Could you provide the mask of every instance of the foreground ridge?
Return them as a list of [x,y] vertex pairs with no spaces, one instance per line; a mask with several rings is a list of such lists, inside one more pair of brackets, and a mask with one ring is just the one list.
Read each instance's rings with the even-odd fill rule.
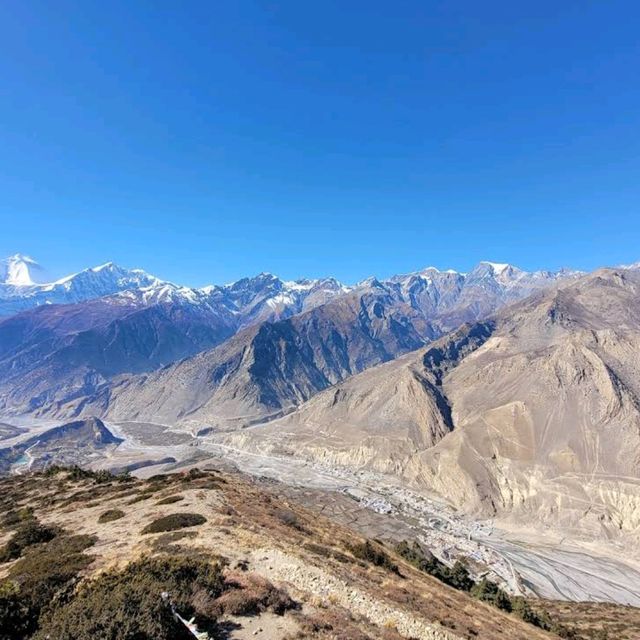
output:
[[[171,631],[171,604],[165,619],[159,593],[166,591],[178,615],[215,638],[222,628],[251,631],[262,628],[271,640],[299,638],[335,638],[337,631],[351,638],[420,638],[426,640],[452,640],[481,637],[535,640],[553,637],[547,632],[445,585],[408,564],[383,542],[363,542],[359,535],[292,502],[279,500],[277,486],[251,481],[241,475],[199,470],[138,480],[129,477],[53,467],[47,472],[0,480],[6,516],[3,522],[3,541],[12,540],[27,526],[47,533],[38,547],[24,539],[13,553],[11,562],[0,564],[4,598],[37,598],[21,577],[25,567],[32,566],[43,589],[54,589],[46,553],[65,554],[65,566],[76,567],[82,583],[70,601],[45,610],[38,599],[27,600],[33,609],[42,613],[29,623],[36,639],[54,630],[60,640],[89,637],[84,634],[94,623],[92,608],[99,597],[102,611],[117,619],[121,602],[126,602],[129,585],[137,584],[135,600],[128,600],[142,633],[145,625],[155,623],[160,640]],[[149,607],[160,608],[154,618],[148,618]],[[182,583],[179,575],[191,575],[190,583]]]

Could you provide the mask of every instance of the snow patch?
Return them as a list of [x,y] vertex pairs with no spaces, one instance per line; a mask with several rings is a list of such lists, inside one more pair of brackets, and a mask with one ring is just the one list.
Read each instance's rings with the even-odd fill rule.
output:
[[32,286],[36,284],[36,280],[32,277],[34,272],[43,271],[42,267],[31,257],[18,253],[3,260],[1,267],[1,283],[14,286]]

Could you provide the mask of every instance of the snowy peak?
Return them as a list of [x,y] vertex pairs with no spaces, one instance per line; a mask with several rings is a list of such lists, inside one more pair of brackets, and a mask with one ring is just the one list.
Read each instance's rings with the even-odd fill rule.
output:
[[18,253],[5,259],[0,262],[0,283],[15,286],[30,286],[36,284],[39,280],[38,276],[44,272],[43,268],[31,257]]
[[442,270],[432,266],[384,280],[371,277],[352,287],[346,286],[334,278],[283,280],[267,271],[226,285],[191,288],[163,281],[139,269],[125,269],[111,261],[45,284],[37,283],[43,270],[31,257],[17,254],[0,262],[0,317],[45,304],[69,304],[109,296],[115,304],[168,304],[193,307],[235,317],[241,326],[258,322],[280,320],[324,304],[340,296],[355,290],[387,295],[427,316],[461,305],[475,309],[492,310],[498,306],[521,298],[564,278],[580,276],[580,272],[561,271],[557,272],[541,271],[527,272],[507,263],[483,261],[467,274],[452,269]]
[[508,285],[510,283],[533,275],[507,263],[500,263],[485,261],[481,261],[472,271],[470,275],[477,277],[488,277],[493,279],[502,284]]
[[[482,261],[478,264],[490,269],[494,273],[498,275],[502,274],[510,270],[514,269],[513,265],[506,263],[498,263],[487,261]],[[519,269],[515,268],[519,271]]]
[[112,262],[95,267],[89,268],[56,281],[46,286],[49,291],[58,288],[63,288],[69,290],[88,290],[93,289],[97,292],[105,291],[99,295],[108,295],[132,288],[146,287],[159,284],[163,282],[157,278],[148,274],[142,270],[136,269],[129,270],[121,267]]
[[264,272],[254,277],[242,279],[217,289],[222,304],[243,318],[242,324],[253,324],[260,321],[273,321],[286,318],[301,312],[320,305],[341,294],[350,290],[334,278],[314,279],[300,279],[286,282],[273,274]]
[[37,275],[43,274],[43,269],[31,257],[17,254],[2,261],[0,272],[0,316],[8,315],[45,304],[69,304],[111,295],[129,290],[160,285],[161,281],[141,270],[127,270],[111,262],[76,273],[53,282],[38,283]]

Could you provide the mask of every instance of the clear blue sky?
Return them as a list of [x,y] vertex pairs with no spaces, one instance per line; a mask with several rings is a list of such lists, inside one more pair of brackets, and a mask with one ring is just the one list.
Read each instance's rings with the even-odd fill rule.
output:
[[6,0],[0,4],[0,253],[29,252],[57,275],[109,260],[144,268],[160,276],[193,285],[227,281],[264,270],[288,277],[334,274],[345,281],[412,270],[429,265],[467,269],[481,259],[512,262],[526,268],[571,266],[584,268],[640,260],[640,5],[636,2],[572,0],[531,2],[370,0],[181,2],[112,0],[108,2]]

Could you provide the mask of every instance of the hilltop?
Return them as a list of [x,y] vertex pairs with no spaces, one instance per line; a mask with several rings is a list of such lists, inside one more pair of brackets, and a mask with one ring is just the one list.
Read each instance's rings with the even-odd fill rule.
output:
[[[51,467],[45,472],[1,479],[3,513],[0,560],[0,638],[54,638],[79,640],[104,636],[106,628],[118,620],[117,638],[193,638],[180,619],[194,618],[199,630],[212,638],[327,639],[400,639],[451,640],[481,638],[520,640],[541,640],[559,637],[541,627],[552,628],[568,638],[604,638],[597,612],[606,608],[605,626],[615,627],[618,640],[633,637],[623,629],[639,622],[638,610],[610,605],[584,605],[580,620],[576,620],[559,604],[528,603],[522,599],[507,601],[488,584],[471,586],[463,567],[447,571],[411,542],[395,549],[383,541],[370,541],[290,500],[278,498],[278,486],[233,473],[192,469],[183,473],[154,476],[146,480],[72,468]],[[571,627],[585,627],[576,635]]]

